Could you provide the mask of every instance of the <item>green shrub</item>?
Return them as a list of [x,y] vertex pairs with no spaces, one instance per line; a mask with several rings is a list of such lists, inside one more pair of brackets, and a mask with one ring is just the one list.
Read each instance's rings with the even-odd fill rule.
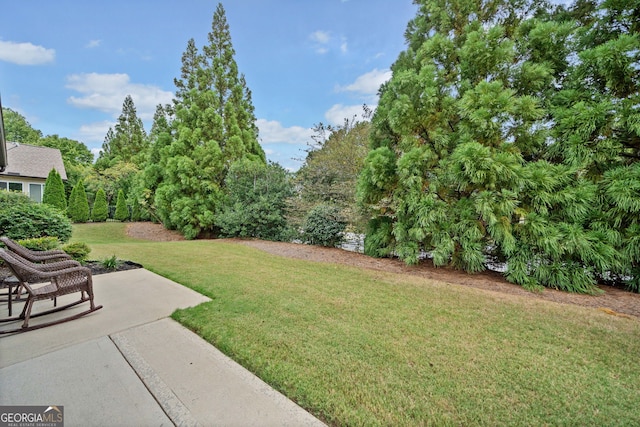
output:
[[67,210],[67,214],[73,222],[77,222],[81,223],[86,222],[89,218],[89,205],[83,182],[81,179],[73,188],[69,200],[69,204]]
[[4,190],[0,190],[0,212],[6,209],[18,205],[27,204],[31,204],[34,202],[27,195],[21,192],[9,191]]
[[27,239],[22,239],[18,240],[19,244],[31,250],[43,251],[50,250],[58,248],[60,244],[58,239],[55,237],[48,236],[46,237],[35,238]]
[[62,242],[68,241],[72,233],[72,227],[69,219],[62,214],[58,209],[49,205],[31,202],[27,203],[21,202],[12,206],[0,208],[0,235],[4,235],[15,240],[38,238],[47,236],[52,237],[56,237]]
[[269,240],[282,240],[287,231],[286,208],[286,200],[292,193],[293,188],[288,172],[275,162],[267,165],[245,159],[236,162],[232,165],[225,181],[226,197],[216,217],[216,224],[220,229],[220,235],[228,237],[252,237]]
[[121,261],[117,258],[115,254],[110,257],[106,258],[100,262],[102,263],[101,264],[105,269],[110,270],[117,270],[117,269],[121,263]]
[[45,183],[43,198],[43,203],[51,205],[59,209],[64,212],[67,208],[67,204],[64,184],[60,175],[56,169],[51,169]]
[[108,214],[108,209],[105,192],[101,187],[96,193],[95,200],[91,214],[92,221],[97,222],[103,222],[107,220]]
[[82,242],[74,242],[63,246],[62,249],[68,254],[75,260],[80,262],[84,262],[91,250],[87,244]]
[[316,245],[331,247],[338,246],[343,240],[343,236],[346,226],[346,222],[342,217],[338,208],[331,206],[322,204],[317,206],[310,211],[306,218],[303,228],[303,233],[302,237],[305,243]]
[[114,218],[119,221],[125,221],[129,219],[129,212],[128,208],[126,204],[125,196],[123,190],[119,190],[117,197],[116,208]]
[[364,243],[364,254],[374,257],[387,257],[393,255],[394,242],[393,233],[393,223],[390,217],[381,216],[371,219],[367,227]]

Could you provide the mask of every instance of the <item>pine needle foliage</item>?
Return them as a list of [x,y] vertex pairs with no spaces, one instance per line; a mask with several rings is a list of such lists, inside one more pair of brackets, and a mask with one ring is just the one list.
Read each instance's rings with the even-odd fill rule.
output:
[[265,155],[258,142],[258,131],[249,89],[235,62],[229,27],[223,6],[219,3],[213,16],[212,27],[208,35],[208,44],[199,51],[193,39],[189,40],[182,58],[181,77],[175,80],[176,89],[171,126],[171,142],[160,151],[160,163],[164,166],[162,180],[155,192],[154,203],[158,215],[167,228],[180,230],[189,239],[202,235],[213,235],[217,233],[214,214],[222,202],[224,195],[224,181],[230,167],[235,161],[245,158],[262,164],[266,163]]
[[375,256],[396,254],[408,263],[417,263],[426,251],[436,266],[450,266],[470,272],[483,271],[489,262],[504,262],[506,279],[529,288],[544,286],[570,291],[596,294],[598,281],[616,277],[637,280],[640,191],[633,181],[640,156],[640,121],[637,117],[640,37],[626,31],[639,25],[630,17],[638,7],[615,1],[581,2],[568,9],[558,6],[552,13],[545,2],[535,0],[458,1],[453,0],[419,1],[419,11],[406,30],[407,48],[392,66],[393,78],[382,86],[380,102],[372,122],[371,149],[359,182],[359,199],[372,213],[364,251]]

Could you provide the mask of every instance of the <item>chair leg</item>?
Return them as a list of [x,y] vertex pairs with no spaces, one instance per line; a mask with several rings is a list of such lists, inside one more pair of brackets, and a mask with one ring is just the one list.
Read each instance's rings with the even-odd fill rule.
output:
[[25,304],[25,306],[23,310],[24,320],[22,327],[23,328],[28,328],[28,322],[30,318],[32,308],[34,300],[30,297]]

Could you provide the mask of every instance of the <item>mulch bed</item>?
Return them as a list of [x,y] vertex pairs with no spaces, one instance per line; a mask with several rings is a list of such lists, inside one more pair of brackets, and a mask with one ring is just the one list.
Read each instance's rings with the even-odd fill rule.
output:
[[[121,271],[143,268],[143,266],[137,263],[130,261],[121,261],[115,269],[109,269],[104,267],[100,261],[87,261],[83,266],[90,268],[92,272],[92,275],[97,275],[116,272]],[[11,271],[8,267],[4,266],[0,266],[0,281],[4,280],[4,279],[13,275]]]

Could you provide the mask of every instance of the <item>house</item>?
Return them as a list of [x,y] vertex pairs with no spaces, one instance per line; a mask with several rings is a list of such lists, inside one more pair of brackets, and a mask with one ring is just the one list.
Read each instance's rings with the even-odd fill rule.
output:
[[60,150],[53,148],[21,144],[6,141],[6,168],[0,174],[0,190],[20,191],[25,193],[31,197],[33,201],[41,202],[43,195],[45,182],[51,169],[55,168],[64,180],[68,179],[66,173]]

